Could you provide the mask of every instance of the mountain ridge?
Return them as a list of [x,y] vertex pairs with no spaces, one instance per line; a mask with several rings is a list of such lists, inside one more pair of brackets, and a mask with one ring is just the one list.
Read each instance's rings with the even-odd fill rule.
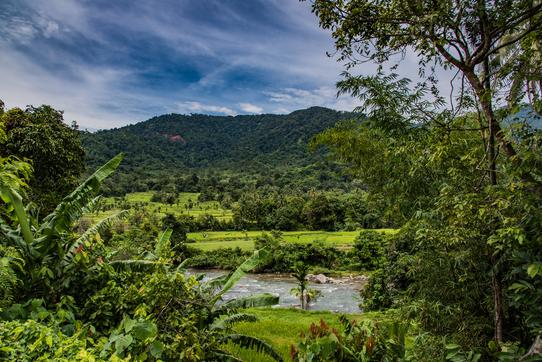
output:
[[210,168],[267,167],[303,166],[324,160],[320,153],[311,153],[307,151],[307,144],[314,135],[342,120],[354,118],[355,114],[322,107],[312,107],[281,115],[269,114],[253,115],[219,116],[199,114],[184,115],[172,113],[153,117],[147,120],[122,127],[90,133],[81,132],[82,141],[87,153],[87,165],[94,168],[120,152],[126,153],[124,168],[138,168],[143,167],[150,170],[177,168],[181,167],[193,169]]

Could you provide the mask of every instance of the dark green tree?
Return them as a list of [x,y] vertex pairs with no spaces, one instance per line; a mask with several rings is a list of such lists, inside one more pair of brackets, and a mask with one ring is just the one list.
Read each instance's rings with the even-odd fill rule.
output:
[[[382,71],[384,65],[392,65],[392,70],[408,51],[414,51],[419,61],[419,73],[424,80],[413,93],[400,91],[405,88],[405,80],[396,81],[379,75],[375,77],[357,76],[345,71],[345,79],[339,83],[339,91],[362,97],[365,109],[372,112],[372,120],[392,129],[404,127],[400,121],[408,114],[407,121],[419,123],[427,122],[450,128],[450,122],[434,113],[422,97],[429,91],[437,98],[436,106],[444,105],[444,99],[438,94],[436,68],[454,69],[459,76],[460,94],[457,104],[451,103],[448,115],[456,116],[468,108],[478,111],[477,126],[465,130],[478,132],[485,148],[486,174],[481,178],[481,183],[497,186],[499,147],[513,167],[522,171],[519,176],[538,192],[542,193],[542,185],[535,175],[522,167],[525,159],[504,132],[502,121],[496,114],[495,106],[507,102],[514,107],[523,96],[517,89],[526,83],[528,95],[538,95],[532,81],[540,78],[540,69],[527,60],[540,55],[540,33],[542,22],[542,3],[521,0],[499,1],[458,1],[446,0],[434,2],[402,0],[393,2],[384,2],[372,0],[315,0],[312,6],[323,28],[332,30],[340,60],[346,62],[348,70],[364,62],[376,62]],[[497,267],[501,262],[493,253],[492,281],[494,300],[495,341],[503,341],[503,326],[502,277]],[[490,234],[499,228],[499,218],[487,220]],[[397,112],[390,112],[382,105],[387,100]],[[402,107],[393,107],[393,103],[400,103]],[[509,56],[502,56],[507,50]]]
[[0,115],[0,123],[6,134],[0,148],[0,157],[14,156],[30,160],[34,171],[29,184],[30,188],[29,197],[38,206],[40,215],[44,215],[52,211],[56,204],[76,186],[84,169],[84,151],[81,145],[77,131],[64,123],[62,112],[56,110],[49,106],[44,105],[39,107],[29,106],[25,111],[15,107]]

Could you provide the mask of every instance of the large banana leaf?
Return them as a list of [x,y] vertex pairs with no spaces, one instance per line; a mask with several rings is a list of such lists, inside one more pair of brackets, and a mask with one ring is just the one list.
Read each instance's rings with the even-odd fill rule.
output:
[[28,245],[32,244],[34,240],[34,237],[30,227],[29,217],[26,211],[22,202],[22,198],[20,194],[14,189],[8,186],[0,186],[0,194],[2,194],[2,199],[7,200],[12,206],[15,214],[18,220],[21,233],[25,241]]
[[18,249],[21,254],[29,261],[30,261],[39,256],[39,253],[34,249],[32,245],[26,242],[19,231],[12,228],[8,225],[0,218],[0,236],[3,236],[8,245],[12,246]]
[[209,280],[204,283],[201,284],[201,291],[206,294],[212,294],[216,291],[222,289],[225,284],[228,280],[233,272],[229,274],[227,274],[221,275],[212,279]]
[[69,231],[73,223],[81,217],[84,213],[89,204],[94,202],[94,198],[104,180],[114,172],[124,157],[122,153],[116,156],[97,170],[75,190],[63,199],[53,212],[46,217],[39,229],[38,233],[44,235],[60,234]]
[[170,247],[170,239],[173,232],[173,230],[168,228],[163,232],[159,235],[155,248],[155,255],[159,258],[167,258],[169,257]]
[[215,295],[211,301],[211,304],[214,305],[217,301],[221,299],[222,295],[232,288],[247,272],[249,272],[258,266],[266,262],[270,254],[270,252],[265,248],[253,252],[254,254],[244,262],[231,274],[225,282],[221,290]]
[[233,299],[221,305],[221,308],[246,308],[257,307],[272,306],[278,304],[279,300],[279,296],[268,293],[259,294],[248,296],[243,298],[239,298]]

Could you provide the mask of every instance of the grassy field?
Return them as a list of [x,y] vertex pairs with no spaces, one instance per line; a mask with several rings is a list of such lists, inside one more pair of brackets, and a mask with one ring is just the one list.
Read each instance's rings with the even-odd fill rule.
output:
[[[173,206],[158,202],[151,202],[153,192],[138,192],[125,195],[124,201],[130,206],[136,208],[139,206],[144,207],[151,211],[163,216],[167,214],[182,215],[189,215],[195,217],[206,214],[211,215],[220,220],[230,220],[232,217],[232,211],[227,209],[222,209],[218,201],[197,202],[200,193],[180,193],[177,202]],[[94,222],[112,214],[119,210],[115,209],[96,213],[89,216]],[[105,199],[105,204],[112,205],[116,204],[119,200],[111,197]],[[190,208],[190,203],[193,206]]]
[[[319,323],[322,318],[329,326],[340,329],[339,314],[323,311],[304,311],[296,309],[284,308],[256,308],[247,310],[248,313],[255,314],[259,320],[252,323],[246,322],[235,325],[235,332],[259,337],[274,346],[284,357],[286,361],[290,360],[290,346],[295,345],[302,331],[307,331],[311,323]],[[273,361],[268,357],[254,351],[238,348],[234,346],[228,346],[233,353],[244,361]],[[382,315],[378,313],[365,313],[348,315],[349,319],[354,319],[358,320],[367,319],[382,319]]]
[[[256,238],[262,235],[263,231],[249,231],[245,232],[239,231],[222,231],[218,232],[197,232],[187,234],[188,239],[196,240],[195,243],[191,245],[202,250],[212,250],[231,247],[232,248],[238,247],[244,250],[252,250],[254,247],[254,242]],[[318,241],[342,248],[349,248],[353,244],[354,240],[359,234],[360,230],[355,231],[341,231],[337,232],[319,231],[301,231],[283,232],[282,237],[287,242],[304,243],[302,244],[312,243]],[[392,233],[397,231],[394,229],[379,229],[375,231],[386,233]]]
[[[206,214],[214,216],[218,219],[227,220],[231,219],[233,211],[221,208],[220,203],[216,201],[197,202],[200,193],[180,193],[177,201],[175,204],[171,205],[155,202],[151,202],[153,192],[139,192],[137,193],[131,193],[126,195],[126,202],[133,205],[133,204],[144,203],[152,210],[161,214],[171,213],[177,215],[188,215],[196,217]],[[193,206],[190,208],[190,203]]]

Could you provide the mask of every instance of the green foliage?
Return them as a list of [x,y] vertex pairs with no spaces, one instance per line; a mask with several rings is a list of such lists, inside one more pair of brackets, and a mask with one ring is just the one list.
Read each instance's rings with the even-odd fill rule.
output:
[[214,268],[219,268],[225,270],[232,270],[238,267],[251,253],[250,251],[244,251],[239,248],[223,248],[202,252],[197,249],[189,248],[189,250],[193,251],[196,255],[191,256],[188,264],[190,267],[203,269]]
[[35,320],[30,319],[25,321],[0,321],[0,340],[2,340],[2,345],[0,348],[0,359],[18,361],[78,361],[101,360],[95,358],[95,353],[92,339],[84,337],[88,330],[82,329],[70,336],[66,336],[57,328],[53,326],[47,326]]
[[133,319],[125,317],[121,322],[117,329],[114,330],[110,336],[108,342],[104,344],[100,357],[104,358],[113,354],[118,357],[123,358],[128,357],[131,355],[137,356],[137,360],[158,359],[161,357],[164,347],[162,343],[156,339],[158,330],[156,324],[149,320],[143,318]]
[[21,283],[17,274],[22,272],[24,267],[24,261],[20,256],[16,248],[4,246],[0,244],[0,312],[2,312],[4,308],[8,307],[13,303],[16,289]]
[[296,347],[292,346],[291,355],[293,361],[310,361],[314,360],[323,361],[397,361],[405,358],[406,351],[405,340],[407,327],[399,324],[380,324],[370,321],[363,321],[359,323],[349,320],[342,315],[341,322],[345,331],[339,331],[334,328],[330,328],[322,319],[320,325],[312,324],[307,334],[302,336]]
[[94,263],[93,246],[99,246],[100,240],[97,233],[109,225],[111,221],[122,215],[113,216],[95,225],[77,239],[71,235],[72,226],[83,214],[96,205],[96,194],[102,181],[114,171],[122,159],[122,155],[118,155],[99,169],[70,194],[39,224],[32,215],[23,208],[21,196],[12,188],[8,185],[0,187],[0,193],[5,201],[11,206],[14,219],[11,227],[9,219],[2,222],[0,232],[1,237],[0,241],[5,245],[16,249],[24,263],[25,267],[21,272],[22,287],[23,293],[26,297],[43,297],[53,301],[58,300],[64,291],[71,291],[72,283],[78,280],[77,272],[84,268],[88,268]]
[[354,255],[361,268],[364,268],[368,270],[372,270],[381,266],[385,261],[384,253],[386,248],[384,235],[380,233],[372,231],[363,231],[356,239],[354,243]]
[[338,270],[344,269],[351,263],[347,257],[347,253],[341,251],[334,247],[325,245],[318,242],[306,244],[287,243],[278,238],[274,238],[273,236],[265,234],[256,240],[255,245],[256,248],[269,247],[271,251],[271,256],[266,264],[259,268],[260,271],[283,272],[289,272],[293,271],[293,266],[301,263],[309,267],[319,267]]

